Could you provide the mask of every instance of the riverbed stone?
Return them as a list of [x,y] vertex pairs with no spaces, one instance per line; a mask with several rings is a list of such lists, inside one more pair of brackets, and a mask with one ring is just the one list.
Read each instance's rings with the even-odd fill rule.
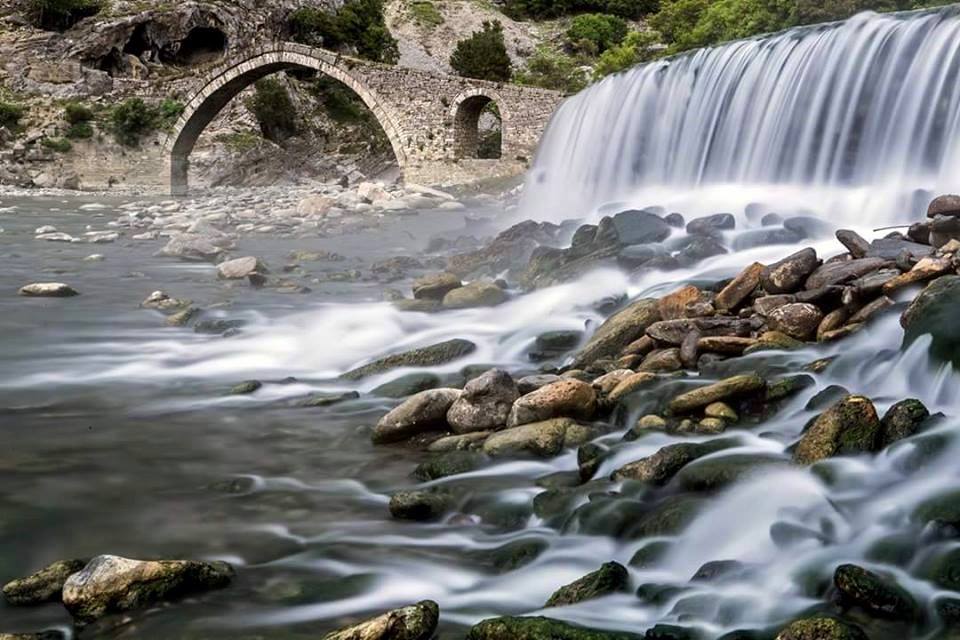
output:
[[441,383],[441,379],[437,375],[426,372],[414,372],[390,381],[378,386],[371,391],[372,395],[389,398],[403,398],[433,388],[439,387]]
[[626,591],[629,586],[629,573],[624,566],[616,562],[609,562],[604,564],[597,570],[586,575],[579,579],[556,590],[547,601],[544,607],[565,606],[605,596],[614,593]]
[[808,618],[796,621],[792,623],[778,634],[775,640],[869,640],[867,635],[858,627],[833,618],[824,616]]
[[904,329],[903,348],[909,345],[922,335],[930,334],[932,339],[930,353],[936,360],[952,362],[955,369],[960,366],[960,324],[957,320],[960,315],[960,276],[946,275],[933,281],[915,298],[901,316],[901,325]]
[[412,292],[415,299],[425,299],[442,301],[448,292],[463,286],[461,279],[456,275],[446,272],[441,273],[426,275],[415,280],[412,287]]
[[848,229],[841,229],[836,231],[836,237],[841,244],[843,244],[854,258],[861,258],[865,257],[870,249],[870,243],[856,232]]
[[687,223],[686,230],[688,234],[709,235],[714,235],[726,230],[731,230],[735,228],[736,224],[735,218],[732,214],[726,213],[720,213],[696,218]]
[[884,618],[909,621],[917,617],[919,610],[917,603],[911,595],[891,578],[852,564],[843,564],[836,568],[834,575],[834,584],[838,591],[841,602],[847,605],[856,605],[864,609],[872,615]]
[[891,261],[881,258],[872,257],[844,261],[828,262],[819,267],[807,278],[805,285],[806,290],[814,290],[832,285],[840,284],[850,281],[887,266]]
[[953,259],[946,257],[937,257],[929,256],[920,259],[910,270],[895,277],[883,284],[882,291],[886,294],[891,294],[900,289],[911,285],[929,280],[942,275],[954,269]]
[[806,248],[768,266],[761,278],[763,289],[769,294],[791,294],[801,288],[804,282],[817,268],[820,262],[815,250],[811,248]]
[[590,384],[576,379],[564,379],[536,390],[517,399],[512,406],[507,423],[510,427],[562,417],[567,417],[588,420],[592,418],[596,410],[597,402],[596,392]]
[[190,306],[191,301],[182,299],[173,298],[166,293],[158,290],[151,293],[140,305],[142,308],[153,309],[161,311],[174,311]]
[[714,301],[714,305],[718,311],[725,312],[736,308],[755,291],[759,284],[762,276],[766,268],[763,264],[755,262],[742,271],[725,287],[718,293]]
[[624,632],[592,629],[545,617],[501,617],[483,621],[472,627],[466,636],[466,640],[643,640],[643,635]]
[[898,441],[916,434],[922,425],[930,416],[929,410],[919,399],[905,399],[896,403],[889,408],[881,420],[880,441],[879,448],[884,448]]
[[341,377],[347,380],[358,380],[368,376],[382,373],[395,369],[405,367],[432,367],[447,364],[472,353],[476,350],[476,345],[470,341],[462,339],[453,339],[436,344],[386,356],[370,363],[344,373]]
[[439,388],[421,392],[413,395],[380,419],[373,431],[372,438],[374,444],[386,444],[402,441],[426,432],[447,428],[447,413],[452,405],[461,396],[461,389]]
[[660,298],[657,304],[661,320],[674,320],[686,317],[686,308],[691,304],[698,302],[702,299],[703,295],[698,287],[691,285],[686,285]]
[[363,622],[326,634],[321,640],[429,640],[435,633],[439,619],[440,609],[436,602],[425,600],[409,606],[393,610]]
[[935,198],[929,203],[927,211],[927,217],[932,219],[938,215],[956,217],[960,217],[960,195],[949,194],[939,196]]
[[80,571],[66,579],[62,593],[63,604],[78,623],[88,623],[109,614],[144,608],[159,602],[227,586],[234,576],[234,569],[226,562],[207,562],[188,560],[138,560],[103,554],[93,559]]
[[261,260],[254,256],[247,256],[220,263],[217,267],[218,277],[222,279],[245,279],[254,274],[263,274],[268,272],[268,270]]
[[588,440],[592,434],[591,430],[568,418],[557,418],[549,420],[527,424],[495,433],[486,440],[483,446],[483,452],[492,457],[511,457],[521,455],[530,455],[538,457],[552,457],[558,455],[563,449],[582,444]]
[[677,371],[684,367],[681,358],[681,350],[677,348],[668,348],[656,350],[647,355],[641,364],[637,369],[641,372],[657,372],[664,373]]
[[2,591],[4,598],[9,604],[19,606],[30,606],[60,601],[63,585],[69,576],[83,569],[89,560],[83,559],[74,559],[55,562],[29,576],[11,581],[3,586]]
[[643,371],[631,374],[620,381],[607,396],[607,402],[614,405],[635,392],[647,386],[654,381],[658,379],[655,373]]
[[572,365],[573,368],[582,368],[603,357],[616,356],[628,345],[643,335],[647,327],[661,318],[657,299],[643,299],[637,301],[610,317],[600,326],[584,347],[577,355]]
[[168,243],[155,255],[166,257],[174,257],[190,261],[203,261],[214,262],[225,254],[230,244],[223,240],[196,234],[184,233],[171,238]]
[[679,443],[665,446],[651,455],[623,466],[616,470],[612,476],[614,481],[634,480],[654,485],[662,486],[668,482],[686,465],[713,450],[698,443]]
[[468,382],[464,387],[463,392],[450,408],[447,414],[447,422],[455,433],[462,434],[477,431],[493,430],[505,426],[514,403],[520,396],[517,386],[510,374],[500,369],[492,369]]
[[462,309],[497,306],[507,301],[507,295],[505,291],[495,284],[487,282],[473,282],[462,287],[456,288],[448,292],[443,299],[442,306],[446,309]]
[[562,378],[555,374],[533,374],[535,375],[526,376],[517,380],[518,389],[521,395],[525,395],[550,384],[560,381]]
[[843,398],[816,418],[803,434],[793,453],[794,460],[801,464],[809,464],[834,456],[873,452],[877,450],[881,429],[880,421],[872,402],[864,396],[850,395]]
[[64,283],[54,282],[39,282],[25,285],[19,289],[19,295],[26,297],[52,297],[61,298],[77,296],[79,292],[70,286]]
[[769,327],[773,330],[778,331],[799,340],[806,340],[812,338],[816,333],[818,327],[823,318],[823,313],[816,305],[805,303],[791,303],[779,307],[771,311],[767,318]]
[[451,497],[447,492],[429,489],[425,490],[400,491],[393,494],[390,499],[388,507],[392,517],[401,520],[424,521],[432,520],[441,517],[451,506]]
[[668,409],[672,414],[679,414],[688,413],[717,402],[759,393],[766,390],[766,381],[756,374],[744,374],[731,377],[679,395],[669,402]]

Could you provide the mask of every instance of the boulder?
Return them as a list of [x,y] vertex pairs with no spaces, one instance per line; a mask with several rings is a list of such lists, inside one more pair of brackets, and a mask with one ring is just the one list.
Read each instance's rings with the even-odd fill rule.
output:
[[930,416],[929,411],[921,401],[916,399],[905,399],[891,406],[881,420],[880,439],[880,448],[884,448],[898,441],[916,434],[925,420]]
[[257,258],[253,256],[238,258],[221,263],[217,267],[218,277],[222,279],[245,279],[254,274],[263,274],[268,272],[266,266]]
[[761,277],[767,267],[759,263],[753,263],[741,272],[725,287],[718,293],[714,301],[714,305],[718,311],[725,312],[737,308],[759,285]]
[[916,602],[910,594],[896,583],[892,578],[878,574],[853,564],[844,564],[836,568],[834,575],[834,584],[838,592],[841,603],[846,606],[857,605],[876,617],[898,620],[911,621],[917,617],[920,610]]
[[491,369],[482,375],[468,382],[464,387],[463,392],[450,408],[447,414],[447,421],[451,429],[456,433],[461,434],[478,431],[494,430],[505,426],[514,403],[520,396],[518,388],[512,377],[507,372],[500,369]]
[[690,221],[686,226],[686,230],[688,234],[697,235],[714,235],[726,230],[731,230],[735,228],[736,224],[735,218],[732,214],[726,213],[721,213],[697,218]]
[[564,379],[543,387],[521,397],[515,401],[509,415],[507,424],[512,427],[559,417],[567,417],[588,420],[592,418],[596,410],[597,399],[595,390],[590,384],[574,379]]
[[481,307],[492,307],[504,303],[507,299],[507,295],[504,290],[495,284],[486,282],[474,282],[464,286],[453,289],[446,293],[442,301],[442,306],[447,309],[463,309]]
[[170,239],[167,244],[155,255],[166,257],[175,257],[183,260],[215,262],[226,253],[227,249],[232,245],[223,240],[196,234],[183,233]]
[[779,294],[792,293],[800,289],[811,273],[815,271],[821,262],[813,248],[806,248],[768,266],[761,278],[761,283],[765,291],[769,294]]
[[552,457],[558,455],[564,449],[582,444],[588,440],[592,434],[589,429],[568,418],[558,418],[524,425],[495,433],[486,440],[483,446],[483,452],[492,457],[511,457],[529,455],[540,457]]
[[425,600],[416,604],[390,611],[372,619],[326,634],[322,640],[428,640],[434,635],[439,619],[439,606],[433,601]]
[[227,586],[234,576],[233,568],[225,562],[206,562],[187,560],[170,560],[142,561],[104,554],[93,559],[80,571],[71,575],[64,583],[62,594],[63,605],[79,623],[88,623],[109,614],[144,608],[160,602]]
[[444,342],[399,353],[389,355],[342,374],[341,378],[348,380],[358,380],[368,376],[383,373],[397,368],[416,367],[432,367],[447,364],[474,352],[476,348],[475,343],[462,339],[453,339]]
[[657,306],[660,314],[660,319],[666,321],[685,318],[688,305],[701,301],[703,296],[702,292],[695,286],[691,285],[687,285],[659,299]]
[[415,299],[437,300],[442,301],[448,292],[463,286],[463,284],[459,277],[453,274],[444,272],[421,277],[414,281],[412,288],[413,295]]
[[605,596],[613,593],[626,591],[629,586],[629,573],[624,566],[616,562],[609,562],[604,564],[597,570],[588,574],[577,580],[560,588],[552,594],[545,604],[544,608],[569,605]]
[[770,312],[767,317],[769,326],[772,330],[780,332],[799,340],[808,340],[816,334],[818,327],[823,319],[823,313],[814,305],[806,303],[791,303],[779,307]]
[[296,208],[296,212],[298,216],[320,217],[325,216],[336,203],[335,199],[320,195],[312,195],[304,198],[299,202]]
[[460,389],[440,388],[427,390],[413,395],[380,419],[373,431],[372,438],[374,444],[384,444],[402,441],[429,431],[447,429],[447,412],[461,394]]
[[624,246],[654,243],[659,243],[666,239],[672,233],[669,224],[657,215],[646,211],[628,210],[619,213],[613,216],[612,221],[617,243]]
[[840,243],[844,245],[850,253],[853,258],[861,258],[866,257],[871,245],[864,238],[854,231],[845,229],[841,229],[836,232],[836,236]]
[[569,623],[544,617],[502,617],[482,621],[469,630],[465,640],[643,640],[644,636],[632,633],[586,628]]
[[755,374],[745,374],[728,378],[706,386],[698,388],[680,395],[669,402],[668,409],[672,414],[679,414],[688,413],[707,406],[716,402],[760,393],[766,390],[766,381]]
[[68,285],[63,283],[51,282],[46,282],[42,283],[32,283],[24,286],[18,290],[19,295],[27,297],[71,297],[79,295],[79,292]]
[[862,258],[844,261],[828,262],[818,268],[807,278],[805,285],[806,290],[813,290],[850,281],[887,266],[890,261],[880,258]]
[[928,206],[927,217],[932,219],[938,216],[960,217],[960,196],[956,195],[942,195],[933,199]]
[[89,560],[76,559],[55,562],[29,576],[11,581],[2,587],[3,598],[11,605],[22,606],[30,606],[53,602],[60,602],[63,585],[69,576],[83,569]]
[[582,368],[601,358],[615,356],[628,345],[643,335],[648,326],[660,319],[657,299],[643,299],[633,303],[609,318],[600,326],[574,360],[573,368]]
[[850,395],[840,400],[826,411],[820,414],[804,432],[793,453],[793,461],[803,464],[810,464],[833,456],[873,452],[878,449],[881,428],[879,418],[871,401],[864,396]]
[[451,498],[449,494],[445,492],[432,490],[398,491],[391,496],[388,507],[392,517],[401,520],[426,521],[438,518],[450,508]]
[[932,282],[916,297],[902,314],[900,322],[904,329],[903,347],[910,345],[920,336],[929,334],[932,339],[930,350],[932,356],[936,359],[953,363],[954,368],[960,367],[960,323],[956,322],[960,314],[960,276],[945,275]]
[[870,640],[860,628],[830,617],[814,617],[793,622],[776,636],[775,640]]

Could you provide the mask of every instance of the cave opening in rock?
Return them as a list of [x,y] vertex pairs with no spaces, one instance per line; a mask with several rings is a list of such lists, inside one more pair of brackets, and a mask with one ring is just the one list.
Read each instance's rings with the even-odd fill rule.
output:
[[152,43],[148,33],[148,27],[147,23],[139,23],[136,27],[125,45],[124,44],[123,53],[135,56],[142,59],[152,49]]
[[214,27],[203,26],[193,28],[179,44],[171,56],[162,56],[164,62],[182,66],[190,66],[214,61],[223,56],[227,49],[228,39],[223,31]]

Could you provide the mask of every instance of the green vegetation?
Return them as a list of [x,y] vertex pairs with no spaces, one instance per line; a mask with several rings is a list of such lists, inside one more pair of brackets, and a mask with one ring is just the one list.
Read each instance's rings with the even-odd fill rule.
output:
[[290,36],[294,41],[313,46],[319,46],[336,50],[354,48],[359,56],[373,61],[395,64],[399,58],[397,43],[386,27],[383,11],[383,0],[348,0],[334,13],[327,13],[311,7],[303,7],[293,12],[289,17],[287,23]]
[[94,119],[95,115],[93,111],[89,106],[76,102],[70,102],[65,105],[64,110],[64,118],[69,124],[73,125],[90,122]]
[[635,31],[628,34],[622,43],[603,52],[594,68],[594,74],[596,78],[601,78],[607,75],[621,71],[641,63],[650,61],[657,57],[662,49],[659,45],[659,33],[647,31],[645,32]]
[[526,68],[515,73],[512,80],[516,83],[540,87],[572,94],[582,90],[587,84],[589,79],[582,65],[572,57],[545,47],[541,47],[528,59]]
[[91,139],[94,134],[93,126],[88,122],[79,122],[69,126],[64,134],[66,138],[73,140],[78,140]]
[[161,126],[166,127],[174,124],[184,111],[185,107],[181,102],[171,98],[167,98],[162,100],[158,107],[159,118],[161,122]]
[[621,18],[613,15],[593,13],[595,14],[583,14],[574,18],[566,33],[568,41],[574,48],[595,55],[621,43],[627,34],[628,30],[627,23]]
[[299,130],[297,111],[286,87],[280,80],[273,78],[266,78],[256,82],[254,96],[248,100],[246,104],[257,120],[264,137],[276,143],[280,143],[297,134]]
[[589,12],[612,14],[628,19],[636,19],[650,14],[658,10],[658,0],[506,0],[504,9],[507,14],[516,19],[533,18],[554,18],[566,15]]
[[410,6],[410,13],[415,23],[422,27],[432,28],[440,25],[444,23],[444,18],[435,5],[429,0],[414,0]]
[[493,127],[482,129],[479,133],[477,152],[477,158],[482,159],[500,159],[502,152],[502,118],[496,103],[491,101],[486,104],[480,114],[480,122],[484,123],[491,117],[495,119],[496,123]]
[[259,146],[263,139],[259,134],[252,131],[245,131],[234,133],[219,135],[216,140],[226,145],[232,151],[242,153],[249,151]]
[[46,137],[41,140],[42,145],[47,148],[58,153],[67,153],[72,150],[72,145],[69,140],[62,138],[54,138]]
[[27,16],[34,26],[42,29],[60,31],[68,29],[84,18],[97,14],[103,9],[106,4],[105,0],[27,0],[26,5]]
[[[133,147],[138,146],[143,138],[159,130],[168,128],[177,120],[184,107],[177,101],[170,99],[166,99],[156,106],[150,105],[140,98],[130,98],[116,106],[111,112],[109,118],[109,127],[117,141],[123,145]],[[81,138],[84,132],[81,127],[80,132]]]
[[26,113],[25,109],[22,105],[4,100],[0,100],[0,126],[12,132],[18,131],[20,121]]
[[469,37],[458,42],[450,60],[451,67],[461,76],[495,81],[509,81],[512,71],[512,65],[505,46],[502,24],[494,21],[484,21],[481,30],[475,32]]

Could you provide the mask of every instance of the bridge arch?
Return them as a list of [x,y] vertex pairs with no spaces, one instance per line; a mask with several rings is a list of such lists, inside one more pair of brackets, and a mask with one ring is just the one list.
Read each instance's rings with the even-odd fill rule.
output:
[[495,105],[499,111],[501,142],[500,152],[503,156],[503,141],[508,140],[507,127],[511,119],[508,106],[500,94],[494,89],[487,87],[479,87],[464,91],[457,96],[451,105],[448,115],[453,123],[453,153],[455,159],[476,158],[479,142],[479,121],[482,113],[491,103]]
[[403,170],[408,161],[396,116],[388,109],[376,91],[366,85],[357,75],[353,74],[348,60],[330,52],[297,45],[284,44],[248,53],[240,60],[217,68],[206,77],[201,88],[186,105],[164,147],[169,160],[169,176],[171,192],[175,194],[187,193],[189,183],[189,157],[202,133],[231,100],[256,81],[278,72],[293,69],[308,69],[324,74],[342,83],[354,91],[372,112],[388,137],[399,167]]

